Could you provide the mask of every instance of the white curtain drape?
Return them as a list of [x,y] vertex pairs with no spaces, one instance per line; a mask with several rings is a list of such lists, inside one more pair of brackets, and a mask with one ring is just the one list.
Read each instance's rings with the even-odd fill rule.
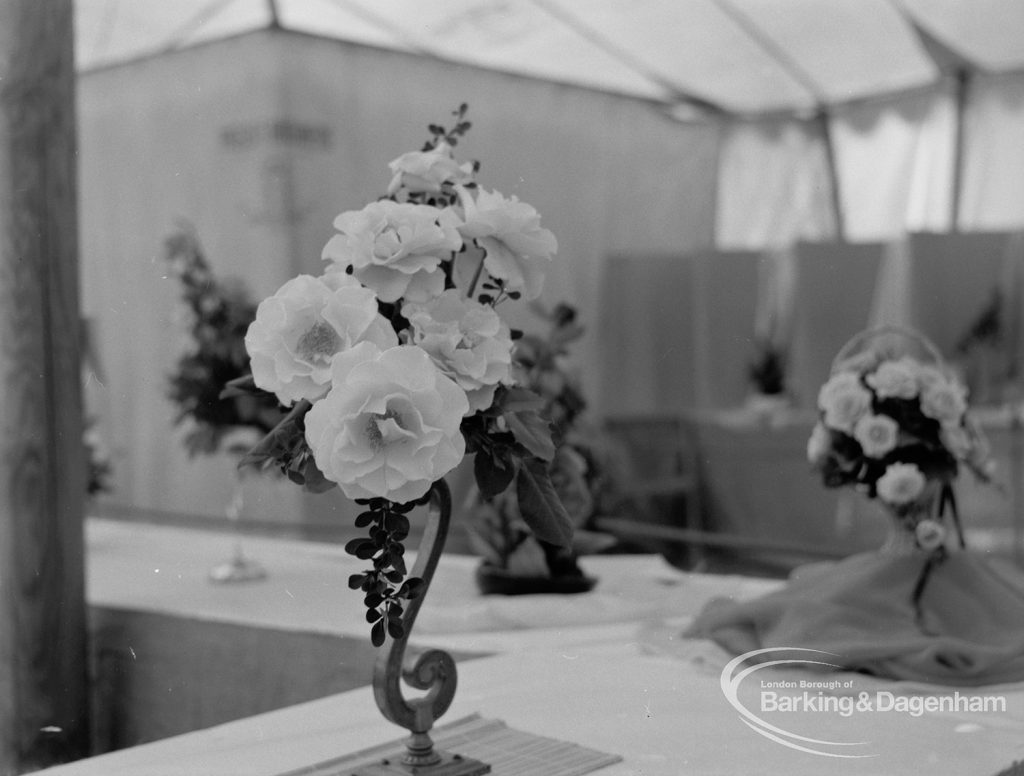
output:
[[815,125],[795,120],[774,119],[761,121],[731,123],[724,131],[719,170],[716,218],[716,241],[719,248],[730,250],[756,250],[787,245],[800,240],[828,240],[836,233],[830,197],[830,181],[825,151],[820,133]]
[[907,231],[922,230],[945,230],[949,224],[953,170],[953,142],[955,122],[952,99],[948,94],[929,93],[844,108],[835,114],[832,122],[846,238],[853,241],[876,241],[892,239]]
[[1024,227],[1024,78],[1018,73],[999,76],[977,76],[971,81],[965,129],[964,175],[961,196],[960,227],[966,230],[1012,230]]

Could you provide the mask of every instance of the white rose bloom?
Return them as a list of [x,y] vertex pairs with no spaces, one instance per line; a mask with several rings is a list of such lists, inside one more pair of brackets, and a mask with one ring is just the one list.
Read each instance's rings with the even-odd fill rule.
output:
[[443,142],[430,151],[417,151],[405,153],[389,163],[393,176],[387,191],[389,195],[394,194],[401,188],[414,192],[434,193],[440,191],[443,183],[461,184],[471,180],[473,171],[472,163],[459,164],[454,158],[451,146]]
[[255,384],[263,389],[274,393],[282,404],[288,406],[301,399],[315,401],[329,389],[331,377],[331,363],[335,355],[365,339],[384,349],[397,344],[397,336],[388,322],[379,314],[375,295],[352,277],[337,272],[317,278],[309,275],[300,275],[288,281],[272,296],[261,302],[245,336],[245,343]]
[[893,463],[888,466],[883,474],[876,483],[876,487],[879,498],[888,503],[895,505],[904,505],[912,502],[920,496],[924,489],[926,481],[923,473],[915,464],[905,463]]
[[835,368],[837,372],[853,372],[863,374],[874,370],[881,361],[880,357],[873,351],[865,351],[848,357],[837,364]]
[[874,372],[866,376],[865,381],[875,392],[881,398],[891,398],[912,399],[918,395],[918,374],[917,363],[909,359],[902,359],[895,361],[886,361],[880,364]]
[[874,458],[881,458],[896,447],[899,434],[899,427],[895,420],[885,415],[869,414],[864,415],[856,422],[853,435],[860,444],[865,455]]
[[362,343],[336,357],[332,369],[332,389],[310,409],[305,418],[306,436],[316,463],[327,478],[336,482],[349,499],[380,497],[400,504],[424,496],[432,484],[450,471],[463,459],[466,446],[459,427],[469,405],[464,391],[438,370],[425,351],[418,347],[405,344],[382,351],[371,343]]
[[468,414],[490,407],[498,384],[510,380],[512,344],[509,328],[491,307],[463,298],[457,290],[449,289],[427,304],[405,304],[401,312],[412,324],[412,343],[424,349],[443,372],[454,380],[466,392],[469,402]]
[[940,523],[934,520],[926,518],[918,522],[915,528],[915,535],[918,546],[925,551],[931,551],[937,549],[944,544],[946,535],[946,530]]
[[831,446],[831,435],[827,428],[819,421],[813,429],[807,444],[807,456],[810,463],[814,465],[818,465],[823,461]]
[[331,270],[345,273],[350,267],[355,278],[376,292],[381,301],[393,302],[401,298],[424,302],[444,289],[444,275],[441,264],[463,245],[458,230],[459,218],[450,208],[440,209],[430,206],[381,200],[368,205],[360,211],[346,211],[335,218],[333,227],[341,233],[333,236],[323,248],[323,258],[332,262]]
[[829,379],[819,391],[818,406],[824,412],[823,420],[826,426],[851,434],[856,423],[871,407],[872,393],[861,384],[859,375],[851,372],[840,372]]
[[921,409],[923,414],[937,420],[943,425],[960,425],[967,407],[966,398],[966,389],[961,385],[949,379],[943,379],[930,385],[923,390],[921,397]]
[[917,377],[920,390],[922,392],[932,385],[945,382],[951,379],[941,370],[933,365],[917,364]]
[[971,436],[963,426],[944,425],[940,431],[940,440],[953,456],[959,460],[967,460],[971,453],[974,444]]
[[[464,211],[464,223],[458,227],[464,238],[475,240],[486,252],[484,267],[492,277],[503,281],[507,290],[521,291],[527,300],[540,296],[546,268],[557,248],[556,238],[550,231],[540,226],[540,216],[532,206],[519,200],[514,196],[506,198],[498,192],[479,191],[475,199],[467,189],[458,186],[460,198]],[[473,254],[467,253],[458,258],[459,262],[474,261]]]

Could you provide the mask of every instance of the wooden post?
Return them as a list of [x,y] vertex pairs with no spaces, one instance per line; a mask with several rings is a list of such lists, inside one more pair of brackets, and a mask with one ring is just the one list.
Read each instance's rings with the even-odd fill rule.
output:
[[83,560],[83,502],[85,482],[80,381],[74,85],[71,0],[0,0],[0,774],[19,773],[87,755],[89,732]]

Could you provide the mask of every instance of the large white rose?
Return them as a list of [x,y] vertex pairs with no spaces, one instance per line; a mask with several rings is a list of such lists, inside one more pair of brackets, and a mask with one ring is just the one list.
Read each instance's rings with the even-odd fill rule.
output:
[[919,371],[917,362],[907,359],[885,361],[880,364],[876,371],[866,376],[865,381],[875,392],[881,398],[894,398],[911,399],[918,395],[918,377]]
[[966,396],[966,388],[951,379],[940,379],[930,384],[921,393],[921,412],[927,416],[936,419],[943,425],[959,425],[963,419],[967,407]]
[[319,469],[351,499],[381,497],[401,504],[422,497],[434,482],[452,470],[465,454],[465,442],[459,427],[468,407],[466,395],[454,382],[439,371],[425,351],[416,346],[404,345],[382,350],[371,343],[362,343],[336,357],[332,366],[332,388],[305,416],[306,439]]
[[331,363],[335,355],[366,339],[385,349],[397,345],[397,336],[388,322],[379,314],[376,296],[352,277],[338,272],[319,277],[300,275],[286,282],[276,293],[259,304],[255,318],[248,328],[245,339],[255,385],[275,394],[282,404],[287,406],[301,399],[314,401],[328,391],[331,377]]
[[417,151],[405,153],[389,163],[393,176],[387,191],[389,195],[394,194],[402,187],[411,192],[423,192],[432,193],[441,191],[442,183],[461,184],[471,180],[473,171],[472,163],[459,163],[454,159],[451,146],[443,142],[430,151]]
[[855,423],[853,436],[860,444],[865,456],[875,458],[881,458],[896,447],[899,435],[899,427],[896,421],[885,415],[877,415],[869,413],[864,415]]
[[893,463],[888,466],[883,474],[876,483],[876,487],[879,498],[888,503],[899,506],[910,503],[917,499],[923,491],[926,483],[926,478],[919,468],[915,464],[907,463]]
[[449,208],[439,209],[431,206],[382,200],[368,205],[360,211],[346,211],[335,218],[334,227],[339,233],[330,238],[323,250],[323,258],[333,263],[332,270],[346,272],[350,267],[355,278],[376,292],[383,302],[393,302],[401,298],[412,301],[426,301],[444,290],[444,275],[441,264],[463,245],[458,229],[459,217]]
[[[479,191],[475,199],[467,189],[459,186],[460,201],[464,209],[464,223],[458,228],[465,239],[474,239],[486,252],[484,266],[491,277],[504,281],[505,288],[512,291],[521,291],[527,299],[534,299],[541,294],[546,267],[557,250],[557,240],[550,231],[540,226],[540,216],[532,206],[519,200],[514,196],[507,198],[498,192]],[[466,253],[459,257],[459,261],[474,261],[474,254]]]
[[408,319],[412,327],[412,342],[425,350],[443,372],[453,379],[468,394],[469,414],[490,407],[497,385],[510,379],[512,342],[509,328],[491,307],[462,297],[456,289],[449,289],[427,304],[406,303],[401,313]]
[[861,384],[859,375],[851,372],[840,372],[829,379],[819,391],[818,406],[823,412],[823,421],[826,426],[848,433],[852,432],[857,421],[869,410],[872,398],[871,392]]

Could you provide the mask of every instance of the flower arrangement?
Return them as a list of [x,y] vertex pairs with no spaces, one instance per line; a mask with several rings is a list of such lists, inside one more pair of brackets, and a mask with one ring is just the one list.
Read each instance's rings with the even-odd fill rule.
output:
[[451,129],[432,124],[423,149],[401,155],[389,164],[392,176],[385,195],[359,210],[342,212],[334,221],[335,233],[323,247],[324,273],[294,277],[260,304],[244,338],[251,365],[252,386],[235,380],[226,392],[272,393],[287,414],[243,459],[242,465],[277,466],[293,481],[316,493],[336,487],[366,509],[355,520],[370,535],[350,541],[345,550],[373,566],[349,579],[350,588],[362,590],[374,645],[403,636],[403,601],[419,596],[422,580],[407,579],[403,541],[410,531],[409,511],[428,500],[431,487],[471,453],[477,485],[488,498],[514,485],[526,524],[541,539],[563,547],[571,541],[571,523],[556,494],[547,468],[556,451],[540,397],[515,382],[511,364],[517,335],[498,314],[500,304],[538,297],[558,243],[531,205],[478,185],[479,162],[458,162],[453,149],[471,125],[462,104]]
[[556,580],[585,579],[576,561],[578,555],[607,548],[616,541],[611,537],[587,529],[593,518],[615,498],[616,483],[598,436],[584,420],[587,403],[578,381],[565,363],[570,345],[581,337],[585,330],[578,322],[576,309],[561,302],[549,311],[534,305],[534,311],[548,323],[548,331],[543,334],[524,334],[517,342],[513,362],[516,383],[531,390],[543,400],[541,414],[551,422],[555,454],[549,467],[554,488],[574,525],[574,539],[572,548],[557,547],[536,539],[528,529],[521,516],[516,493],[508,490],[492,498],[480,498],[478,493],[471,493],[469,533],[474,547],[483,557],[483,569],[497,569],[513,577],[537,580],[539,584],[523,586],[523,590],[546,589],[538,581],[545,578]]
[[[940,519],[944,506],[950,505],[959,531],[951,485],[962,465],[986,482],[993,471],[987,442],[969,418],[966,388],[944,368],[936,356],[931,363],[906,353],[875,346],[848,358],[838,360],[818,396],[819,419],[808,441],[808,459],[820,472],[827,487],[853,486],[886,505],[923,551],[937,551],[945,545],[946,533]],[[938,515],[928,510],[937,505]]]
[[190,348],[177,360],[176,370],[168,379],[168,398],[179,408],[174,420],[175,426],[190,421],[184,440],[189,455],[212,454],[220,450],[231,433],[248,428],[263,437],[281,420],[282,414],[273,396],[261,396],[240,391],[221,396],[224,385],[249,373],[249,360],[244,341],[246,331],[256,316],[256,307],[240,284],[220,281],[215,277],[193,228],[182,223],[165,241],[165,259],[172,274],[181,284],[181,297],[189,319]]

